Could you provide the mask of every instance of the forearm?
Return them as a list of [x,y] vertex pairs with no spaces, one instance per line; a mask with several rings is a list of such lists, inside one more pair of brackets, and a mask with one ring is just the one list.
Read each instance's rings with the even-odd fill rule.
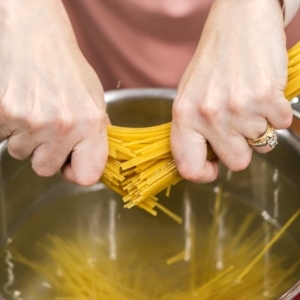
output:
[[55,11],[58,13],[64,12],[65,14],[65,10],[61,0],[42,0],[44,1],[36,0],[0,0],[0,7],[1,11],[7,14],[11,14],[15,16],[16,18],[21,15],[21,16],[26,15],[26,14],[31,12],[32,14],[38,12],[40,17],[44,16],[48,13]]
[[[0,49],[2,58],[11,63],[1,67],[3,72],[5,71],[7,75],[14,71],[14,79],[18,74],[21,78],[23,73],[18,73],[16,70],[28,68],[33,72],[48,72],[44,61],[47,60],[53,64],[61,57],[63,53],[69,53],[81,55],[72,27],[65,9],[60,0],[21,0],[12,0],[10,1],[0,0],[0,12],[2,12],[2,17],[0,20]],[[68,63],[63,59],[60,63],[62,68]],[[30,81],[30,77],[22,79],[22,83]],[[0,98],[3,91],[0,90]],[[0,88],[4,87],[3,83]],[[6,66],[6,70],[2,69]],[[16,65],[16,68],[11,67]]]
[[46,34],[45,29],[58,31],[60,35],[66,34],[66,30],[69,34],[71,27],[69,19],[61,0],[42,0],[44,1],[36,0],[0,0],[0,10],[2,22],[2,26],[13,28],[16,31],[25,33],[27,31],[28,33],[34,31]]

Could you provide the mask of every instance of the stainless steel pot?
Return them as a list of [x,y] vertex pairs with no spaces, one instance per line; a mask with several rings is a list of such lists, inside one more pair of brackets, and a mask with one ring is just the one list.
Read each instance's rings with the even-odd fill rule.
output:
[[[7,267],[5,247],[12,236],[16,241],[16,246],[27,251],[34,248],[34,243],[47,233],[62,232],[69,234],[81,227],[83,223],[88,224],[91,234],[107,236],[107,229],[115,230],[117,235],[119,226],[128,228],[128,232],[136,230],[135,224],[139,224],[148,235],[157,238],[160,234],[155,224],[156,220],[137,209],[124,210],[120,198],[100,183],[90,188],[79,187],[62,181],[59,174],[49,178],[41,178],[34,174],[28,161],[20,162],[13,159],[7,153],[6,142],[1,142],[0,147],[0,257],[0,292],[7,292],[7,298],[11,290],[11,283],[7,283]],[[292,214],[300,208],[300,139],[294,134],[288,130],[278,131],[279,144],[274,151],[266,155],[254,154],[253,160],[249,168],[241,172],[233,173],[222,166],[218,181],[207,185],[198,185],[185,182],[178,185],[170,200],[162,195],[162,202],[179,214],[184,215],[186,211],[186,204],[183,200],[187,192],[191,201],[192,210],[200,214],[199,196],[210,198],[214,197],[214,190],[220,181],[226,186],[226,190],[242,202],[249,203],[259,209],[265,217],[276,225],[285,223]],[[105,96],[108,106],[108,111],[112,124],[120,126],[135,127],[142,127],[155,125],[171,121],[171,111],[172,101],[175,96],[175,90],[161,89],[129,89],[107,92]],[[162,222],[168,224],[164,227],[172,237],[182,241],[185,234],[184,228],[170,226],[166,217]],[[300,244],[300,218],[289,229],[290,236]],[[113,215],[119,218],[118,228],[111,227],[109,218]],[[41,286],[39,297],[29,299],[42,299],[43,292],[42,285],[35,282],[35,286]],[[48,222],[46,233],[42,222]],[[112,257],[116,256],[115,250],[109,253]],[[15,279],[22,285],[22,279]],[[1,288],[6,282],[5,291]],[[23,228],[27,228],[26,233],[23,232]]]

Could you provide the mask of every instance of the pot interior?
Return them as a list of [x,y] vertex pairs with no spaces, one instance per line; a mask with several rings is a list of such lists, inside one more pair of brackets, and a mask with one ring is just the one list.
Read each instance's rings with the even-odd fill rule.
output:
[[[183,224],[179,225],[160,211],[156,218],[137,208],[124,209],[122,198],[100,183],[88,188],[79,187],[62,181],[58,174],[50,178],[40,178],[33,173],[29,162],[18,162],[8,155],[5,142],[1,143],[0,196],[0,292],[8,299],[80,299],[71,296],[67,298],[62,286],[71,290],[80,289],[82,282],[90,282],[81,293],[81,299],[91,299],[101,283],[105,281],[106,289],[101,299],[214,299],[200,291],[203,284],[209,282],[217,275],[227,270],[229,280],[239,277],[239,266],[251,261],[300,207],[299,172],[300,141],[290,132],[286,130],[278,133],[279,145],[268,155],[253,154],[252,164],[245,171],[233,173],[221,165],[218,179],[210,184],[201,185],[183,181],[172,188],[170,198],[163,191],[159,196],[159,202],[183,218]],[[152,126],[171,121],[172,100],[175,94],[173,90],[130,90],[107,92],[108,112],[113,125],[132,127]],[[300,268],[294,265],[299,261],[300,233],[300,218],[297,218],[271,250],[265,253],[253,270],[256,274],[259,267],[259,281],[256,285],[262,299],[276,299],[300,278]],[[62,267],[65,261],[74,275],[85,264],[81,276],[68,283],[63,281],[67,271]],[[177,263],[169,265],[165,261],[179,253],[184,253]],[[272,288],[288,271],[292,274],[288,279],[283,279],[273,293]],[[49,249],[55,249],[60,260],[53,260]],[[274,273],[273,266],[279,264],[282,272]],[[251,284],[256,281],[250,275],[244,279]],[[230,269],[234,264],[238,265],[236,273]],[[239,245],[243,246],[244,252],[240,252]],[[253,249],[253,253],[248,255],[249,248]],[[52,280],[55,274],[59,280]],[[226,299],[225,293],[221,299]]]

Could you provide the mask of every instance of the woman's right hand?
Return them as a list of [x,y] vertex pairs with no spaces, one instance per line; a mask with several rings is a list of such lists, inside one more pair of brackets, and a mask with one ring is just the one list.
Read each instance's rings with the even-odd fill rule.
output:
[[[93,70],[83,56],[78,46],[70,23],[61,1],[57,0],[31,0],[25,1],[11,0],[0,3],[1,16],[0,23],[0,139],[8,139],[8,150],[11,156],[20,160],[31,158],[33,170],[40,176],[51,176],[61,169],[63,177],[68,181],[85,186],[91,185],[97,182],[102,174],[107,160],[108,148],[106,128],[108,121],[101,83]],[[65,165],[66,160],[71,153],[71,162]]]

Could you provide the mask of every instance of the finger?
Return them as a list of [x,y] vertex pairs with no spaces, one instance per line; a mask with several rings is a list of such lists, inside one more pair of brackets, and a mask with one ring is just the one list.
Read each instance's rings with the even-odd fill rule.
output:
[[100,137],[98,136],[92,139],[84,140],[75,146],[72,152],[71,163],[66,165],[62,169],[62,175],[64,179],[70,182],[75,183],[82,186],[90,186],[96,183],[100,178],[105,168],[108,154],[108,145],[106,133],[104,129]]
[[[252,117],[246,118],[237,118],[233,120],[232,127],[237,128],[237,132],[240,136],[244,137],[248,145],[248,140],[254,140],[264,136],[268,128],[268,123],[265,117],[258,115],[259,111],[252,112]],[[272,151],[272,148],[268,145],[261,147],[253,146],[249,145],[251,149],[257,152],[262,153],[266,153]],[[247,165],[247,160],[243,163],[242,161],[241,166],[234,166],[237,170],[245,168]],[[224,162],[231,168],[232,163],[228,162],[228,163]],[[228,138],[228,141],[232,140],[234,138]],[[238,160],[235,162],[239,164]],[[245,140],[238,142],[241,143]],[[231,160],[233,159],[235,158],[231,158]],[[219,147],[221,146],[216,146]]]
[[265,145],[267,146],[259,147],[251,146],[252,149],[258,153],[265,154],[273,150],[275,148],[273,148],[269,145]]
[[253,123],[253,118],[249,118],[249,120],[245,120],[243,123],[240,119],[239,122],[235,124],[235,127],[238,128],[238,133],[239,133],[243,136],[244,136],[251,149],[259,153],[266,153],[272,151],[272,148],[268,145],[261,147],[253,146],[249,144],[248,140],[255,140],[264,136],[268,128],[268,124],[267,120],[263,117],[257,115],[255,123],[254,121]]
[[183,127],[173,122],[171,130],[171,145],[172,153],[176,163],[178,170],[180,174],[183,178],[193,182],[199,182],[203,183],[210,182],[215,180],[218,174],[218,164],[217,160],[209,161],[206,159],[207,155],[207,144],[205,138],[197,132],[192,129]]
[[39,142],[33,137],[31,137],[27,135],[19,134],[15,134],[17,135],[12,135],[8,138],[8,142],[7,146],[9,154],[14,158],[20,160],[24,160],[32,156],[34,149],[35,149],[39,146]]
[[223,134],[217,136],[215,132],[214,136],[210,136],[209,142],[211,145],[214,151],[217,156],[227,168],[233,171],[239,171],[243,170],[249,166],[252,156],[252,149],[248,144],[244,136],[237,133],[229,135]]
[[0,141],[7,139],[11,134],[11,130],[9,130],[9,128],[4,124],[6,123],[0,122]]
[[[247,139],[247,141],[251,148],[255,151],[259,153],[267,153],[273,150],[277,144],[277,135],[275,130],[274,127],[266,122],[264,133],[259,135],[256,139]],[[271,131],[272,136],[267,136],[268,132],[270,135],[269,129],[271,128],[268,126],[271,126],[273,130]],[[265,145],[263,146],[259,145],[259,143],[265,143]],[[254,142],[258,143],[258,145],[253,145]]]
[[51,143],[45,143],[40,145],[34,150],[31,158],[32,168],[39,176],[45,177],[49,177],[55,174],[62,166],[65,162],[68,156],[72,149],[71,145],[61,142],[62,143],[53,142]]
[[272,104],[263,116],[266,119],[273,125],[275,129],[284,129],[288,128],[291,124],[293,119],[293,114],[291,106],[289,102],[284,96],[285,95],[278,96],[276,102]]

